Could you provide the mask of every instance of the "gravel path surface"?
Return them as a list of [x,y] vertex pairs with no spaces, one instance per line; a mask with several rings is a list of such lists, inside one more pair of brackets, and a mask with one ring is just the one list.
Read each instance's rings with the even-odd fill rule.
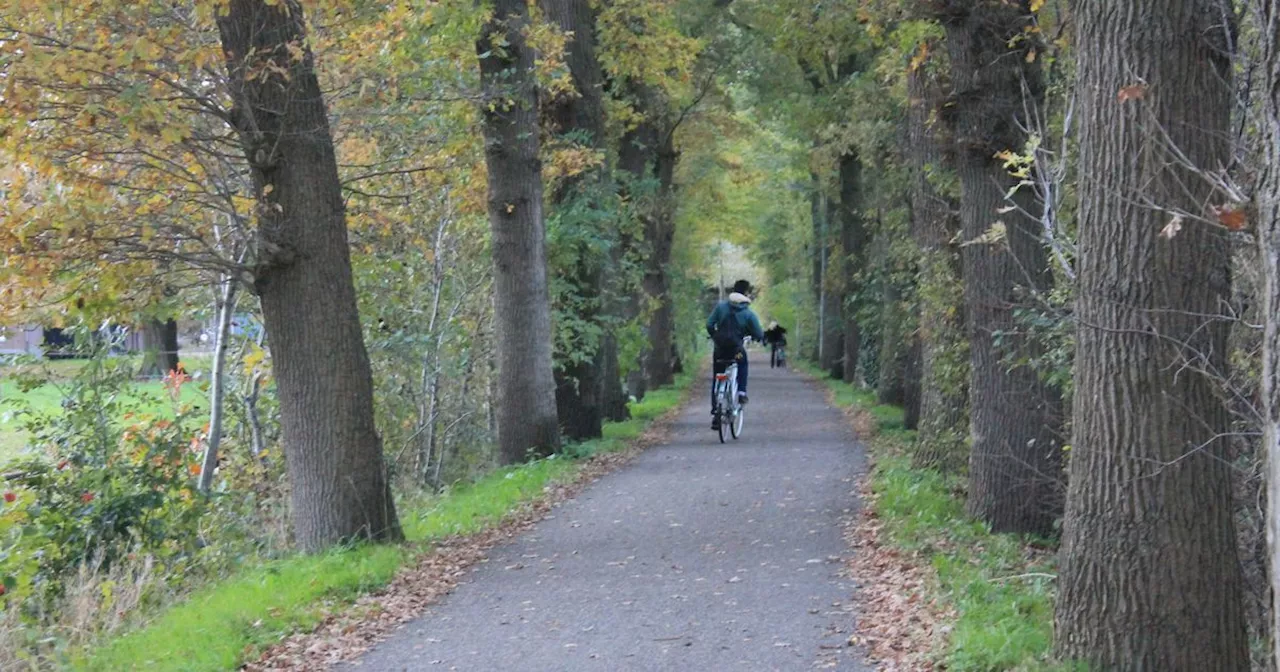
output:
[[512,544],[498,548],[449,596],[347,669],[387,671],[478,670],[863,670],[856,648],[847,646],[854,620],[850,599],[854,586],[839,574],[846,551],[840,522],[856,508],[854,479],[864,466],[864,456],[839,411],[829,406],[819,388],[795,372],[768,369],[766,354],[756,350],[744,437],[723,446],[709,428],[708,394],[698,394],[674,425],[668,443],[650,449],[625,469],[600,480]]

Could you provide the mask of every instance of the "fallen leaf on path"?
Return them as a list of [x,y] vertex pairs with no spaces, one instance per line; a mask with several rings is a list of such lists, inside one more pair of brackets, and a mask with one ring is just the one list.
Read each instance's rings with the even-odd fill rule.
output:
[[497,526],[471,535],[432,541],[435,547],[421,556],[414,565],[404,567],[385,589],[361,597],[335,614],[326,615],[314,630],[289,636],[269,648],[256,660],[240,667],[241,672],[310,672],[355,659],[391,635],[401,626],[418,617],[430,605],[453,590],[470,568],[484,561],[488,550],[527,531],[550,514],[557,505],[570,499],[599,478],[626,465],[646,448],[666,442],[672,423],[684,408],[682,404],[657,421],[626,450],[596,455],[584,461],[572,482],[550,484],[540,497],[516,508]]

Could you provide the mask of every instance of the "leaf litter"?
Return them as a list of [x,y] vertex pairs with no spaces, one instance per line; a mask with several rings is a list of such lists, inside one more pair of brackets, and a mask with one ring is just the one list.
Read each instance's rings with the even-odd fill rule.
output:
[[340,663],[352,661],[392,635],[454,589],[471,568],[486,559],[489,550],[528,531],[560,504],[572,498],[596,480],[626,465],[646,448],[663,443],[669,436],[672,424],[684,407],[681,403],[653,422],[648,430],[623,450],[598,454],[586,459],[570,481],[548,484],[541,495],[508,513],[498,525],[469,535],[461,535],[437,541],[410,565],[402,569],[386,587],[360,597],[350,604],[329,606],[317,626],[310,631],[292,634],[267,648],[254,660],[240,666],[241,672],[303,672],[329,668]]

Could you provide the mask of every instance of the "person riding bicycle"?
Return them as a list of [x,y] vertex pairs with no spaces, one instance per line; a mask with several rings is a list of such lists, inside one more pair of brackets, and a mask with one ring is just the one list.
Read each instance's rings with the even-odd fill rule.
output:
[[769,328],[764,332],[765,336],[764,343],[771,348],[771,369],[780,365],[779,358],[779,350],[784,348],[787,343],[785,335],[787,330],[779,325],[777,321],[772,321]]
[[728,300],[719,302],[707,319],[706,328],[714,343],[713,361],[712,396],[713,429],[718,428],[719,419],[715,407],[715,374],[723,373],[732,362],[737,362],[738,401],[742,404],[747,403],[748,361],[743,342],[747,335],[762,343],[764,334],[757,316],[750,308],[751,299],[747,296],[751,287],[747,280],[739,280],[734,285]]

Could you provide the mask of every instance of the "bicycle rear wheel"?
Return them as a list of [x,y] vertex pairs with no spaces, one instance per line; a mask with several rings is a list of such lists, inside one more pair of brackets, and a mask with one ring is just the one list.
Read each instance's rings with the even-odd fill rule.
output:
[[739,400],[739,391],[736,376],[736,369],[732,372],[727,389],[728,403],[726,415],[723,424],[728,423],[731,436],[736,440],[740,434],[743,418],[744,409]]
[[717,386],[717,392],[716,417],[718,421],[716,425],[720,442],[726,444],[726,424],[729,424],[724,412],[725,404],[724,384],[722,383]]

